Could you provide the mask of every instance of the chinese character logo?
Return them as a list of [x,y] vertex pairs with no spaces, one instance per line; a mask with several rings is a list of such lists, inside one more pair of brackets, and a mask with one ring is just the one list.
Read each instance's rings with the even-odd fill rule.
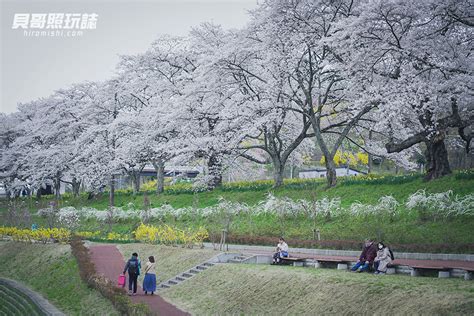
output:
[[[65,33],[61,30],[75,31],[71,33],[82,36],[83,30],[92,30],[97,28],[98,14],[94,13],[89,14],[85,13],[15,13],[13,20],[12,29],[29,30],[24,32],[25,35],[30,35],[39,36],[57,34],[54,36],[70,36],[71,31]],[[47,31],[35,32],[40,30],[49,30]]]

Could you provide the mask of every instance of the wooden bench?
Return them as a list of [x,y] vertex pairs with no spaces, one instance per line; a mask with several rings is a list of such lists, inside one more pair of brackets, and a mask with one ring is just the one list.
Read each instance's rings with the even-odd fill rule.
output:
[[465,267],[459,266],[461,267],[458,267],[457,266],[452,269],[464,270],[465,271],[464,275],[464,279],[467,280],[473,280],[474,278],[474,268]]
[[316,268],[320,268],[321,266],[329,263],[332,264],[337,264],[337,269],[340,270],[347,270],[352,260],[348,259],[330,258],[316,258]]
[[442,266],[438,266],[432,265],[434,266],[422,265],[409,265],[412,269],[411,274],[411,276],[419,276],[421,271],[438,271],[438,277],[441,278],[449,278],[450,276],[450,268]]
[[280,263],[283,264],[289,265],[291,264],[294,266],[304,266],[304,261],[309,258],[291,257],[283,257],[281,258],[280,259]]
[[465,271],[464,278],[466,280],[472,280],[474,277],[474,268],[461,268]]

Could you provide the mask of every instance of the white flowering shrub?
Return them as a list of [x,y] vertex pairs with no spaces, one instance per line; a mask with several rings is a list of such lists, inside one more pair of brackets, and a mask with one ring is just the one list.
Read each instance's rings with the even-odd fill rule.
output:
[[375,207],[375,212],[382,215],[388,215],[393,216],[397,214],[398,212],[400,203],[392,196],[388,195],[389,196],[384,196],[379,199],[378,203]]
[[[295,201],[289,198],[279,198],[269,193],[266,199],[253,206],[249,206],[245,203],[233,202],[220,198],[218,204],[202,208],[191,207],[175,208],[167,204],[147,210],[124,209],[116,207],[103,211],[88,207],[77,209],[73,207],[64,207],[59,210],[53,206],[38,211],[36,215],[46,217],[51,224],[58,223],[71,229],[77,228],[81,219],[95,219],[100,222],[111,225],[116,222],[123,221],[131,219],[144,222],[155,220],[163,221],[167,218],[173,218],[179,221],[185,218],[205,218],[221,227],[229,226],[229,224],[235,216],[249,216],[270,215],[277,216],[281,220],[292,217],[303,216],[315,221],[323,217],[328,218],[342,215],[346,213],[356,216],[366,215],[377,216],[393,216],[401,212],[400,203],[392,196],[384,196],[379,199],[377,204],[373,205],[356,202],[346,209],[341,207],[341,198],[325,198],[316,201],[302,200]],[[474,194],[463,196],[454,196],[452,191],[429,194],[421,190],[409,196],[405,204],[406,209],[419,211],[422,217],[433,218],[462,216],[474,216]]]
[[306,214],[309,218],[313,219],[319,216],[329,217],[330,216],[336,216],[340,214],[342,209],[341,208],[341,203],[340,198],[329,199],[326,197],[322,199],[316,201],[300,200],[298,202],[300,207]]
[[57,206],[56,202],[51,202],[48,208],[43,209],[39,209],[36,214],[36,215],[44,218],[47,222],[49,228],[51,229],[56,226],[58,219],[59,210]]
[[349,209],[350,214],[356,216],[362,215],[366,215],[372,213],[372,206],[370,205],[363,204],[359,202],[354,202],[356,203],[352,203]]
[[389,195],[390,196],[384,196],[379,199],[377,204],[373,205],[367,204],[363,204],[359,202],[352,203],[349,209],[350,214],[355,216],[364,215],[386,215],[393,216],[397,214],[399,209],[399,203],[394,197]]
[[81,221],[79,212],[73,207],[64,207],[66,208],[61,208],[58,213],[58,221],[60,225],[68,229],[73,231],[79,227]]
[[296,216],[301,214],[301,207],[298,203],[291,199],[286,197],[282,198],[278,198],[273,195],[273,194],[269,193],[266,200],[259,203],[258,207],[261,207],[263,213],[271,213],[276,215],[280,217]]
[[425,216],[443,217],[464,215],[469,216],[474,216],[474,194],[470,194],[462,197],[457,195],[455,197],[451,190],[444,192],[427,194],[424,190],[420,190],[409,196],[406,203],[406,207],[411,210],[418,210]]
[[136,207],[134,203],[133,202],[129,202],[127,205],[127,209],[130,210],[136,210]]

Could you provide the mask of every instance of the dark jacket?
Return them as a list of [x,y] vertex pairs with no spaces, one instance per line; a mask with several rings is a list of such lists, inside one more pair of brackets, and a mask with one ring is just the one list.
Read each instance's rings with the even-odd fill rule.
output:
[[372,264],[377,254],[377,248],[374,242],[369,246],[364,246],[364,248],[359,258],[360,262],[364,262],[367,261]]
[[[138,275],[140,274],[141,263],[139,259],[135,256],[132,256],[127,262],[124,268],[124,269],[123,273],[127,272],[128,269],[129,275],[131,272]],[[132,268],[133,267],[135,268]]]

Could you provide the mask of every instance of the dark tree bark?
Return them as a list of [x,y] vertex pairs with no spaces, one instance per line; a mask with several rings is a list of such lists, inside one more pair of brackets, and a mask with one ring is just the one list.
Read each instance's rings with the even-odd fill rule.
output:
[[211,178],[208,183],[208,188],[209,190],[213,190],[214,188],[219,187],[222,183],[222,163],[221,159],[222,158],[217,155],[213,154],[209,157],[208,162],[208,166],[209,174]]
[[[274,182],[274,188],[280,187],[283,183],[284,175],[284,170],[288,159],[292,152],[302,143],[305,138],[315,136],[311,134],[306,134],[311,124],[305,118],[301,132],[290,142],[285,147],[279,133],[282,126],[274,126],[271,132],[266,127],[261,131],[264,139],[264,144],[255,146],[251,146],[244,149],[260,149],[268,153],[274,168],[273,174]],[[268,164],[269,160],[261,161],[243,152],[242,157],[259,164]]]
[[164,176],[165,164],[163,159],[160,158],[153,162],[153,165],[156,171],[157,175],[157,179],[156,194],[158,195],[164,192]]
[[56,175],[55,182],[54,180],[55,196],[56,200],[59,200],[60,198],[60,193],[61,179],[61,175],[59,171]]
[[[368,154],[368,173],[370,174],[372,172],[373,160],[373,156],[369,151]],[[372,136],[373,136],[372,130],[370,130],[369,133],[369,141],[372,140]]]
[[133,192],[133,196],[134,195],[138,194],[140,190],[140,171],[138,170],[132,170],[129,172],[132,183]]
[[79,196],[81,181],[79,181],[75,178],[73,178],[72,181],[72,188],[74,198]]
[[444,141],[446,132],[442,131],[437,132],[437,135],[431,138],[427,137],[428,131],[424,131],[415,135],[414,135],[399,143],[394,143],[392,142],[385,145],[388,153],[399,152],[412,146],[417,143],[424,142],[427,148],[425,152],[426,164],[426,169],[427,173],[424,180],[430,181],[452,173],[449,163],[447,150]]
[[275,188],[279,187],[283,184],[283,180],[284,176],[283,176],[285,165],[285,163],[282,163],[278,158],[280,157],[273,157],[272,162],[273,160],[274,172],[273,176],[274,180],[274,186]]
[[427,161],[426,166],[427,175],[424,177],[427,181],[439,178],[452,173],[449,163],[446,147],[444,142],[447,128],[457,128],[460,136],[466,143],[466,152],[469,152],[470,145],[473,135],[466,133],[465,129],[472,125],[474,118],[472,114],[461,117],[458,107],[456,98],[451,98],[451,105],[452,113],[448,116],[437,120],[435,125],[432,119],[433,114],[427,110],[424,115],[419,117],[419,121],[424,127],[423,131],[408,138],[398,143],[391,141],[385,145],[388,153],[399,152],[412,146],[419,143],[424,142],[427,148],[425,155]]
[[111,175],[110,178],[109,184],[110,188],[109,195],[109,206],[112,207],[114,206],[115,196],[115,175]]
[[333,158],[334,160],[334,156],[332,156],[332,159],[326,159],[325,165],[326,167],[327,187],[334,187],[337,183],[336,168]]
[[438,139],[429,142],[425,142],[427,149],[425,153],[426,159],[427,160],[426,169],[427,173],[425,177],[427,181],[439,178],[452,173],[449,163],[448,159],[448,155],[444,141],[444,138]]

